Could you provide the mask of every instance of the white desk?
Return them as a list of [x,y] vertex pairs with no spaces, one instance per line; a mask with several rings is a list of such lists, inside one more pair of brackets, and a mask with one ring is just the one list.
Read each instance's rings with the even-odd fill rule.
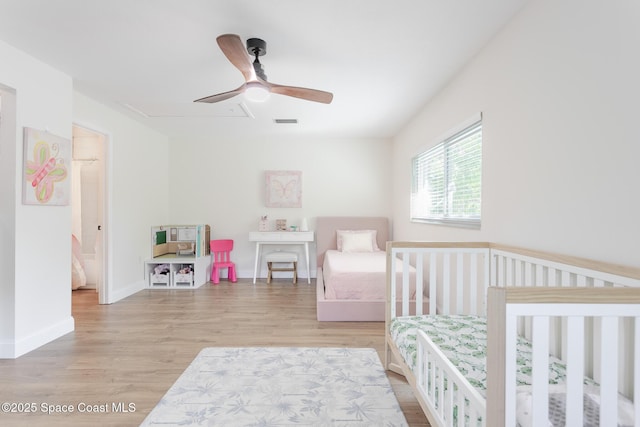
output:
[[305,250],[305,258],[308,282],[310,285],[309,251],[309,243],[314,241],[314,231],[298,232],[276,231],[278,232],[249,232],[249,241],[256,243],[256,249],[253,282],[255,284],[259,266],[261,245],[303,245]]

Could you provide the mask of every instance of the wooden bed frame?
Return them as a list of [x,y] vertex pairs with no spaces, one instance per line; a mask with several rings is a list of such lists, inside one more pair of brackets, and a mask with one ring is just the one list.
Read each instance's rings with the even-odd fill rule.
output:
[[390,237],[390,227],[388,218],[384,217],[317,217],[316,222],[317,284],[317,321],[385,321],[385,300],[327,300],[324,296],[324,283],[322,271],[325,252],[330,249],[337,249],[336,230],[361,230],[366,229],[377,230],[377,243],[380,250],[385,250],[386,244]]
[[[533,425],[545,425],[548,408],[548,358],[551,353],[567,364],[566,403],[567,425],[583,425],[583,381],[585,375],[596,380],[600,388],[600,425],[616,425],[618,392],[633,401],[635,427],[640,427],[640,397],[633,394],[640,391],[640,269],[624,267],[582,259],[487,243],[446,243],[388,242],[387,247],[387,301],[385,367],[406,377],[432,426],[452,426],[456,417],[482,418],[482,426],[516,426],[516,336],[524,336],[533,343],[532,405]],[[424,333],[418,332],[416,341],[417,357],[414,371],[409,368],[389,332],[392,319],[409,314],[412,302],[403,300],[400,308],[389,301],[403,281],[396,281],[395,257],[406,259],[403,270],[411,263],[428,278],[432,314],[478,314],[487,316],[487,380],[486,399],[478,393]]]

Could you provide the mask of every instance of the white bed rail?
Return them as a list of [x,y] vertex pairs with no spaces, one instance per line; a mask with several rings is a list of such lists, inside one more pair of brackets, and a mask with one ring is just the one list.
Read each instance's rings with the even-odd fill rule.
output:
[[479,424],[471,421],[468,425],[476,425],[484,426],[484,416],[486,409],[486,400],[469,383],[466,379],[423,331],[419,331],[416,342],[417,354],[415,374],[416,378],[416,387],[423,402],[427,405],[432,416],[432,424],[444,426],[457,425],[461,426],[466,425],[456,420],[479,420]]
[[[396,303],[402,308],[398,312],[395,304],[388,304],[390,310],[386,319],[422,313],[422,296],[429,296],[429,313],[448,314],[473,314],[486,315],[486,293],[489,286],[518,286],[609,287],[640,287],[640,274],[637,269],[573,257],[484,242],[413,242],[391,241],[387,243],[387,303],[400,286],[402,299]],[[416,267],[416,301],[412,303],[409,296],[409,266]],[[398,267],[392,260],[397,258],[402,259],[401,280],[397,280]]]
[[640,280],[636,276],[638,272],[634,269],[580,258],[547,253],[502,245],[491,244],[491,286],[556,286],[579,287],[606,287],[617,286],[640,287]]
[[[488,294],[487,343],[487,425],[498,427],[516,425],[516,343],[518,336],[516,325],[519,318],[526,317],[531,319],[533,348],[530,420],[533,426],[548,425],[546,416],[549,412],[549,360],[550,322],[553,317],[561,317],[567,320],[567,332],[564,338],[569,342],[567,356],[564,360],[567,375],[564,387],[566,395],[566,426],[583,426],[583,396],[585,392],[585,355],[595,350],[599,355],[600,370],[603,374],[599,382],[598,394],[600,402],[599,418],[601,426],[618,425],[619,405],[618,363],[621,359],[619,339],[623,335],[630,339],[633,350],[625,370],[632,380],[634,390],[640,390],[640,288],[620,287],[608,289],[584,288],[539,287],[533,288],[491,287]],[[600,346],[596,349],[590,349],[585,326],[590,319],[597,319],[598,327],[593,331],[600,336]],[[640,400],[632,392],[628,397],[633,402],[631,425],[640,427]],[[626,322],[630,322],[632,334],[625,334]]]
[[[424,287],[429,298],[429,314],[487,314],[487,293],[494,288],[514,287],[524,292],[528,290],[555,292],[575,289],[592,292],[600,298],[625,290],[637,295],[640,290],[640,269],[484,242],[394,242],[387,242],[387,298],[385,363],[388,369],[403,373],[416,392],[416,396],[432,425],[451,425],[452,414],[438,413],[459,405],[452,405],[446,395],[438,395],[439,403],[433,390],[428,390],[432,366],[454,383],[459,380],[447,365],[424,337],[416,339],[416,347],[423,355],[418,357],[418,364],[428,360],[428,365],[417,366],[413,373],[403,361],[389,334],[389,327],[395,317],[421,313],[420,306],[413,306],[408,296],[408,273],[410,265],[417,268],[417,289]],[[592,312],[583,320],[562,311],[565,307],[540,304],[534,307],[542,310],[547,319],[521,315],[509,318],[509,334],[515,333],[534,341],[546,356],[552,354],[563,361],[580,359],[582,364],[571,363],[572,376],[582,375],[592,378],[608,391],[616,390],[633,400],[636,389],[640,393],[640,366],[636,365],[640,357],[640,342],[637,338],[640,331],[638,320],[627,319],[611,322],[611,317]],[[615,306],[598,305],[584,306],[580,309],[614,311],[623,308],[619,300]],[[465,397],[456,391],[456,399],[466,399],[467,411],[476,411],[473,395]],[[403,260],[400,275],[396,274],[396,257]],[[401,289],[402,301],[394,301],[397,287]],[[640,412],[636,403],[636,426],[640,427]],[[466,390],[463,377],[455,390]],[[615,355],[600,350],[616,347]],[[506,359],[493,355],[502,367]],[[604,403],[605,417],[612,407]],[[630,306],[624,309],[637,310],[640,305]],[[515,400],[515,393],[509,392],[508,397]],[[568,386],[576,389],[575,379]],[[544,337],[539,337],[542,329],[546,330]],[[608,300],[592,302],[610,304]],[[540,401],[538,390],[534,399]],[[634,300],[622,302],[638,304]],[[486,423],[493,427],[501,424]],[[514,306],[510,305],[510,317]],[[614,333],[612,323],[617,326]]]
[[[406,316],[411,314],[422,315],[422,296],[429,296],[429,313],[438,313],[447,314],[452,313],[485,314],[486,290],[490,282],[490,272],[489,243],[481,242],[387,242],[387,302],[396,294],[397,286],[401,287],[402,300],[400,313],[396,313],[396,304],[389,304],[391,311],[386,317]],[[411,303],[409,291],[409,266],[416,268],[416,301]],[[397,263],[391,261],[398,258],[402,260],[401,283],[397,281]]]
[[[608,288],[623,287],[631,287],[640,288],[640,280],[637,269],[575,257],[548,253],[503,245],[491,244],[491,285],[501,287],[507,286],[526,287]],[[601,356],[598,350],[602,345],[598,321],[589,320],[584,324],[585,344],[585,374],[597,381],[603,381]],[[572,344],[567,339],[567,318],[554,317],[549,320],[550,324],[549,353],[563,360],[568,359]],[[619,341],[618,379],[620,391],[629,395],[634,387],[627,373],[628,360],[633,350],[630,346],[632,329],[627,325],[620,328],[621,339]],[[518,333],[528,339],[532,339],[532,327],[531,318],[519,317],[516,324]]]

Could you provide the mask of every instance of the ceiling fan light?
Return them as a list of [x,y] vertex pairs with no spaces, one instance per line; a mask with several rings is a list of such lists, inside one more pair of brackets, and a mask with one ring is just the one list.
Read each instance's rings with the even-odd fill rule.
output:
[[270,96],[270,92],[269,92],[268,88],[257,82],[248,82],[244,93],[247,100],[254,102],[263,102],[267,100]]

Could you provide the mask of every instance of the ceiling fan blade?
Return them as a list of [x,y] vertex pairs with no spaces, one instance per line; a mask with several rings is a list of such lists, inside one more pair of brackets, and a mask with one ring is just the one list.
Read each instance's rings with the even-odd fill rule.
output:
[[195,100],[194,102],[213,103],[219,102],[233,97],[240,94],[244,92],[246,88],[246,84],[241,85],[241,86],[234,90],[217,94]]
[[329,92],[299,87],[287,86],[264,82],[264,83],[269,89],[271,93],[274,93],[302,99],[321,103],[330,104],[333,98],[333,94]]
[[267,82],[257,58],[265,53],[266,43],[259,39],[249,39],[260,42],[253,47],[256,55],[255,67],[250,57],[241,38],[237,35],[233,34],[224,34],[217,37],[217,42],[223,53],[227,58],[243,75],[245,79],[245,83],[237,89],[231,91],[209,96],[195,100],[194,102],[214,103],[228,99],[246,91],[246,90],[255,86],[260,86],[270,92],[311,101],[328,104],[332,102],[333,94],[329,92],[299,87],[279,85]]
[[246,81],[255,80],[256,78],[256,74],[251,59],[246,50],[243,42],[238,35],[232,34],[225,34],[217,37],[217,42],[220,48],[229,61],[242,73]]

